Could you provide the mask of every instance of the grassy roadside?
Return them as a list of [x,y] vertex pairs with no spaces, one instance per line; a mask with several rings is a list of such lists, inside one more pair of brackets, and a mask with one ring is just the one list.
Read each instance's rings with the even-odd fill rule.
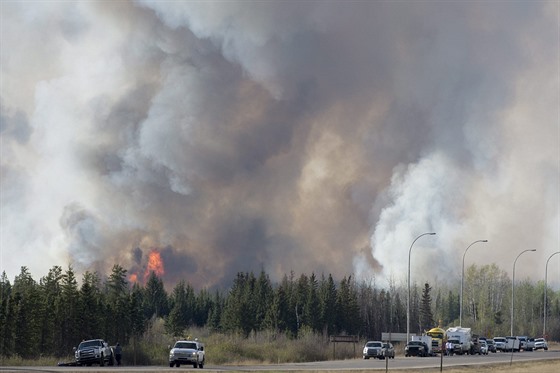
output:
[[[239,336],[214,333],[204,329],[191,329],[183,338],[198,338],[205,344],[206,360],[206,365],[227,365],[231,367],[246,365],[262,365],[351,359],[360,358],[364,341],[356,344],[348,343],[338,343],[334,345],[324,336],[312,333],[300,333],[300,338],[296,339],[289,338],[282,334],[263,332],[253,334],[246,338]],[[173,344],[176,339],[165,334],[163,323],[156,322],[144,336],[141,340],[131,342],[123,348],[123,365],[128,366],[168,366],[168,346]],[[8,358],[0,356],[0,366],[55,366],[61,362],[73,362],[73,354],[70,350],[68,355],[64,357],[56,357],[42,356],[32,359],[23,359],[19,357],[12,357]],[[550,350],[560,350],[560,343],[549,343]],[[397,356],[403,356],[404,352],[401,345],[396,345]],[[531,364],[524,373],[534,371],[535,364]],[[556,360],[555,367],[560,366],[560,361]],[[487,369],[495,369],[497,365],[492,365]],[[498,370],[483,370],[490,372],[501,372]],[[444,370],[453,372],[451,367]],[[479,365],[475,371],[481,371]],[[398,370],[389,369],[394,373]],[[554,372],[560,371],[558,367]],[[546,365],[541,368],[546,369]]]

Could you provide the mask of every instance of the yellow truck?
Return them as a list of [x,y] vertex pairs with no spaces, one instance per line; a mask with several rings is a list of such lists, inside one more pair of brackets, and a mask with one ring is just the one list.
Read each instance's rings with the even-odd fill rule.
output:
[[446,331],[439,327],[435,327],[437,328],[433,328],[426,332],[426,335],[432,337],[432,353],[441,353],[446,339]]

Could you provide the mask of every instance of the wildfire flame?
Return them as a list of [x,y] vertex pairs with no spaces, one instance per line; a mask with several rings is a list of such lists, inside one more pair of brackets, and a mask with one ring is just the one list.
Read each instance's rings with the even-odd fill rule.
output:
[[163,261],[159,252],[155,249],[154,249],[149,253],[148,257],[148,261],[146,270],[144,278],[147,279],[150,273],[150,272],[154,272],[156,276],[162,276],[164,273],[164,266]]
[[129,277],[129,281],[132,283],[137,283],[138,281],[138,275],[136,273],[132,273]]

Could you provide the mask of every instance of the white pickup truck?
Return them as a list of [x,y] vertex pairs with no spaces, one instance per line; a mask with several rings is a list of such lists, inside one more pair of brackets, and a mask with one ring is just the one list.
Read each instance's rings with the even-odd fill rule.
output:
[[83,341],[74,349],[76,362],[79,365],[85,365],[90,366],[93,364],[99,364],[99,366],[103,366],[107,363],[109,365],[113,365],[114,361],[111,347],[102,339],[95,339],[91,340]]
[[199,342],[195,339],[194,341],[186,340],[181,340],[177,341],[171,349],[169,355],[169,364],[171,368],[175,366],[180,367],[181,364],[189,364],[193,366],[193,368],[203,368],[205,360],[204,346]]

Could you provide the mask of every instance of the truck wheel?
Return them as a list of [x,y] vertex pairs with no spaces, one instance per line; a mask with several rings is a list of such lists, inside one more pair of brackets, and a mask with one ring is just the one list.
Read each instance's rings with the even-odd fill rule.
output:
[[169,365],[172,369],[173,368],[175,364],[172,362],[171,361]]

